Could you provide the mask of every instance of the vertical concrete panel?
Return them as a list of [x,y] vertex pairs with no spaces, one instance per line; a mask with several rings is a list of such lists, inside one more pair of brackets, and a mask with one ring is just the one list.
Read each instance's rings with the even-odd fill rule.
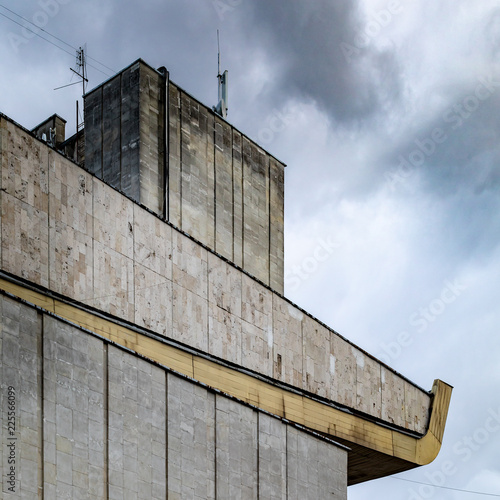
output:
[[121,75],[118,75],[102,86],[102,158],[103,178],[112,186],[121,190],[121,85]]
[[270,257],[270,287],[282,294],[284,293],[284,166],[274,159],[270,157]]
[[192,240],[178,231],[172,230],[172,256],[173,270],[172,274],[174,283],[185,288],[206,300],[208,292],[208,251]]
[[353,346],[335,334],[331,334],[330,339],[330,360],[329,364],[330,380],[330,399],[339,403],[350,407],[354,407],[356,403],[356,395],[352,388],[356,386],[356,369],[357,363],[353,352]]
[[207,206],[206,223],[207,239],[202,242],[214,250],[216,246],[216,229],[215,225],[216,209],[215,182],[216,184],[215,137],[215,115],[203,106],[200,109],[200,115],[203,120],[200,124],[202,134],[206,136],[206,154],[207,176]]
[[216,356],[241,365],[241,272],[236,269],[215,255],[208,253],[209,317],[208,329],[209,333],[209,352]]
[[183,109],[186,113],[184,116],[188,123],[183,123],[184,134],[183,139],[186,147],[183,151],[182,161],[183,183],[183,199],[182,226],[184,230],[200,241],[213,247],[214,221],[214,183],[213,140],[206,108],[188,96],[183,97]]
[[[259,190],[263,191],[262,197],[263,201],[259,203],[259,218],[260,224],[259,231],[263,232],[261,239],[261,248],[259,254],[262,270],[262,276],[266,278],[261,280],[268,285],[270,285],[270,246],[271,242],[270,233],[271,229],[270,216],[270,200],[271,196],[270,191],[270,157],[263,151],[257,147],[259,167],[259,171],[264,172],[264,177],[259,179]],[[264,207],[261,210],[262,203]]]
[[168,194],[169,208],[168,213],[169,221],[177,227],[181,228],[181,146],[181,120],[180,109],[181,105],[180,92],[179,88],[169,82],[169,157],[168,180]]
[[96,241],[94,245],[94,298],[86,300],[86,303],[91,305],[111,314],[133,322],[135,318],[134,271],[133,261],[122,254]]
[[367,356],[357,349],[355,354],[357,365],[357,376],[356,391],[357,395],[356,408],[371,415],[381,418],[382,402],[381,369],[380,364],[369,356]]
[[418,432],[424,434],[428,428],[429,418],[429,412],[425,410],[429,407],[429,403],[428,396],[419,389],[407,381],[404,381],[404,392],[405,422],[405,426]]
[[186,498],[203,500],[215,498],[215,396],[205,389],[169,373],[168,381],[168,498],[174,500],[181,500]]
[[49,262],[50,288],[57,292],[81,301],[87,300],[92,297],[93,277],[92,229],[93,225],[93,184],[92,177],[83,170],[79,169],[56,153],[50,151],[49,156],[50,161],[49,182],[51,187],[50,194],[49,233],[50,245]]
[[210,120],[206,108],[186,94],[181,93],[182,105],[182,125],[181,129],[182,145],[181,155],[182,165],[182,229],[201,242],[214,247],[214,220],[215,216],[214,197],[214,159],[212,130],[213,124],[213,116]]
[[237,316],[241,316],[242,310],[242,273],[228,263],[212,253],[208,253],[208,273],[209,295],[209,300],[228,312]]
[[251,409],[221,396],[216,396],[216,498],[233,499],[257,499],[258,495],[257,413]]
[[243,176],[242,153],[242,134],[233,129],[233,229],[233,262],[238,266],[243,267]]
[[166,398],[165,375],[164,371],[143,360],[110,346],[108,354],[109,412],[109,439],[108,443],[109,457],[109,498],[132,498],[137,499],[166,498]]
[[330,331],[319,323],[308,316],[304,316],[302,322],[303,350],[303,388],[308,391],[312,392],[321,396],[326,397],[330,394],[330,377],[328,372],[330,340]]
[[158,72],[143,64],[140,68],[140,79],[139,102],[140,112],[140,202],[158,215],[162,215],[164,183],[163,174],[164,166],[163,162],[164,154],[164,129],[165,125],[164,108],[164,87],[168,83]]
[[0,297],[0,416],[1,425],[0,434],[0,468],[2,475],[0,496],[4,498],[36,498],[40,481],[41,453],[39,439],[42,421],[39,407],[40,389],[40,380],[39,345],[41,330],[41,319],[35,310],[5,297]]
[[393,423],[396,425],[404,427],[404,412],[405,414],[404,406],[400,402],[405,400],[405,381],[399,377],[393,372],[382,366],[381,369],[382,396],[382,420]]
[[50,316],[44,316],[44,402],[43,406],[44,418],[44,492],[46,498],[104,498],[105,484],[104,429],[105,425],[104,408],[104,351],[102,342],[77,329]]
[[40,211],[8,194],[2,192],[2,269],[45,287],[49,287],[48,265],[49,253],[48,236],[48,213]]
[[272,292],[249,277],[242,274],[242,349],[241,362],[245,367],[259,372],[269,376],[273,376],[273,355],[272,357],[274,339],[273,339],[272,304]]
[[102,182],[94,178],[93,180],[94,240],[119,253],[132,260],[134,253],[134,240],[133,236],[134,224],[133,220],[134,210],[134,204],[129,200]]
[[2,269],[46,287],[49,287],[48,264],[49,253],[48,206],[48,147],[11,123],[7,123],[7,145],[8,151],[2,174]]
[[302,373],[303,355],[302,322],[304,315],[301,311],[279,296],[273,294],[273,358],[274,362],[273,377],[276,379],[298,387],[302,387],[303,381]]
[[134,298],[135,312],[135,323],[139,326],[146,328],[167,337],[172,337],[172,306],[173,300],[172,281],[167,279],[163,276],[154,272],[139,264],[134,264],[134,278],[135,294]]
[[269,159],[254,143],[243,137],[243,201],[244,223],[244,246],[243,257],[244,269],[265,283],[269,285]]
[[208,352],[208,303],[206,299],[175,283],[173,284],[172,301],[173,306],[172,319],[172,338],[186,344],[203,350]]
[[293,500],[313,500],[331,498],[347,500],[347,451],[333,445],[292,427],[287,426],[287,466],[288,499]]
[[208,351],[208,251],[178,231],[172,230],[173,270],[173,310],[172,314],[173,322],[173,338]]
[[103,129],[102,86],[85,96],[84,103],[85,129],[85,166],[87,170],[98,177],[102,178],[103,174],[102,156],[103,142]]
[[85,98],[85,121],[89,128],[85,136],[89,158],[88,169],[109,184],[124,193],[135,201],[143,204],[156,213],[161,214],[163,210],[164,174],[163,153],[164,147],[164,130],[165,124],[163,94],[164,79],[154,70],[142,62],[137,62]]
[[172,324],[172,229],[156,217],[139,207],[134,205],[134,253],[135,323],[167,336],[171,336]]
[[216,235],[215,250],[220,254],[232,261],[233,259],[233,196],[232,133],[231,126],[220,119],[215,117],[215,166],[216,172],[215,176],[216,180],[215,194],[216,206]]
[[134,254],[133,221],[133,203],[102,182],[94,178],[93,182],[94,204],[94,296],[92,305],[134,322],[135,305],[134,300],[134,275],[133,258]]
[[[141,64],[138,62],[122,72],[121,81],[122,106],[121,119],[121,190],[135,201],[140,202],[140,119],[140,101],[139,97],[140,79],[140,68]],[[104,173],[104,180],[108,180],[105,171]]]
[[168,280],[172,280],[172,228],[156,217],[137,205],[133,205],[133,209],[134,227],[133,231],[134,235],[133,241],[134,249],[134,261]]
[[181,174],[180,178],[181,208],[181,229],[189,234],[195,230],[195,221],[196,217],[192,203],[192,198],[197,194],[192,187],[191,180],[191,175],[194,171],[195,177],[197,172],[197,165],[194,164],[191,142],[191,121],[190,117],[191,107],[191,99],[184,93],[180,91],[180,119],[181,123],[180,132],[180,157],[181,163],[180,170]]
[[259,470],[259,497],[268,500],[286,500],[286,483],[287,479],[286,468],[286,456],[287,452],[286,447],[286,425],[277,419],[262,413],[258,413],[259,447],[258,446],[259,458],[258,462]]

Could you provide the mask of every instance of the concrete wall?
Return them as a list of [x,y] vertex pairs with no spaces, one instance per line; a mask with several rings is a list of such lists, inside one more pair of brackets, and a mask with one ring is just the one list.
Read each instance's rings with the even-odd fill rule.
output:
[[161,104],[162,87],[166,85],[164,78],[146,65],[137,62],[85,96],[85,168],[136,201],[143,204],[158,214],[162,214],[164,203],[164,163],[163,138],[165,131],[164,108]]
[[[143,62],[139,61],[88,94],[85,99],[86,168],[129,196],[236,264],[279,292],[283,292],[284,283],[283,260],[284,166],[212,111]],[[168,150],[168,165],[163,162],[164,149]],[[168,109],[168,118],[163,116]]]
[[230,125],[171,82],[169,86],[170,153],[169,176],[169,220],[174,224],[279,292],[283,293],[283,262],[284,166]]
[[[147,499],[201,499],[303,499],[347,498],[347,450],[338,446],[206,389],[105,342],[69,324],[10,298],[0,296],[0,392],[1,440],[0,468],[3,472],[1,497],[9,498],[9,483],[5,478],[9,459],[14,459],[15,478],[13,498],[36,498],[43,492],[44,498]],[[15,395],[15,430],[11,436],[7,425],[9,386]],[[12,454],[8,446],[15,441]]]
[[424,434],[427,427],[430,396],[276,294],[230,264],[49,148],[6,119],[0,117],[0,153],[2,172],[0,191],[1,215],[1,269],[173,339],[203,350],[215,356],[405,428]]

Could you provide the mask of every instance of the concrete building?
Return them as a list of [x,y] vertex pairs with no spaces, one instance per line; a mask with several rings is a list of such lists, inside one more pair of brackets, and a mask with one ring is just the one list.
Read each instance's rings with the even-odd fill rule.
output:
[[174,84],[165,68],[155,70],[140,60],[85,95],[85,128],[74,137],[65,139],[63,119],[55,115],[31,131],[0,114],[1,293],[0,382],[2,498],[92,498],[347,499],[347,487],[430,463],[440,450],[452,387],[437,379],[431,391],[423,390],[283,297],[284,165],[221,117]]

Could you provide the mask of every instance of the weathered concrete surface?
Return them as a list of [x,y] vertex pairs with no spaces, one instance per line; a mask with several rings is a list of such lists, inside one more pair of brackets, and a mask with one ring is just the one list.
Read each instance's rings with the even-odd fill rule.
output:
[[[88,495],[94,498],[100,498],[105,493],[105,483],[103,474],[106,448],[104,427],[106,419],[105,359],[101,341],[87,335],[82,335],[72,327],[46,315],[43,319],[43,328],[32,329],[26,334],[41,343],[43,351],[43,364],[40,371],[44,382],[37,387],[38,398],[42,400],[42,411],[43,422],[40,429],[39,441],[43,440],[43,449],[39,451],[43,458],[43,462],[39,459],[43,468],[43,490],[46,497],[53,498],[83,498]],[[22,441],[24,430],[21,426],[19,434]],[[23,311],[32,312],[29,308],[23,306]],[[12,303],[6,299],[3,303]],[[20,483],[25,483],[22,477]]]
[[[36,498],[43,493],[44,498],[143,499],[157,498],[184,499],[247,499],[251,498],[313,500],[330,497],[333,492],[339,500],[347,499],[347,452],[344,448],[299,429],[172,373],[54,317],[0,294],[0,388],[1,446],[0,465],[4,474],[9,457],[15,460],[15,484],[12,498]],[[14,389],[16,396],[16,446],[12,456],[8,448],[7,401],[9,387]],[[3,480],[1,498],[9,498],[7,481]]]
[[204,350],[216,356],[407,429],[422,433],[427,429],[430,396],[291,304],[286,300],[133,202],[38,141],[8,120],[0,118],[0,127],[2,171],[1,210],[2,257],[1,266],[3,270],[184,343]]
[[164,107],[161,102],[162,88],[166,86],[164,77],[146,65],[137,62],[85,96],[85,162],[88,170],[137,202],[146,206],[158,214],[162,214],[164,203],[164,142],[165,126]]
[[[0,299],[1,318],[0,351],[0,394],[1,432],[0,469],[2,473],[2,498],[8,498],[8,494],[15,496],[8,488],[13,486],[19,498],[36,498],[38,488],[42,481],[40,477],[41,469],[38,454],[40,447],[40,432],[42,425],[41,398],[39,393],[41,385],[41,362],[42,352],[37,333],[41,328],[41,319],[35,310],[26,307],[15,301]],[[6,479],[12,465],[15,469],[14,486]],[[21,439],[19,430],[23,431]]]
[[169,220],[178,227],[250,273],[279,292],[283,293],[284,279],[283,262],[284,166],[214,113],[170,82],[169,87],[169,151],[168,188]]
[[[208,108],[196,100],[142,61],[137,61],[107,82],[87,94],[85,98],[85,122],[86,168],[109,184],[150,209],[216,252],[238,265],[278,292],[283,293],[284,281],[283,221],[284,215],[284,165],[267,153]],[[168,165],[164,164],[164,154],[168,155]]]
[[[102,430],[108,434],[107,451],[107,466],[110,498],[133,498],[142,499],[161,498],[165,495],[166,483],[166,463],[167,459],[166,448],[167,431],[166,416],[166,375],[164,370],[110,345],[107,349],[107,427]],[[105,346],[101,344],[101,350],[105,350]]]

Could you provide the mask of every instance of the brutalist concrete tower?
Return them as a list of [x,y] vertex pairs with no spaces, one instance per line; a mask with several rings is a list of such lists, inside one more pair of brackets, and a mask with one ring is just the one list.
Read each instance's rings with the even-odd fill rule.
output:
[[283,263],[284,165],[213,111],[171,82],[166,68],[154,69],[140,59],[85,96],[85,128],[76,136],[64,139],[64,120],[55,114],[31,132],[0,114],[1,219],[0,332],[0,384],[2,497],[7,498],[185,498],[347,499],[347,487],[430,463],[440,450],[452,387],[438,380],[428,393],[283,297]]

